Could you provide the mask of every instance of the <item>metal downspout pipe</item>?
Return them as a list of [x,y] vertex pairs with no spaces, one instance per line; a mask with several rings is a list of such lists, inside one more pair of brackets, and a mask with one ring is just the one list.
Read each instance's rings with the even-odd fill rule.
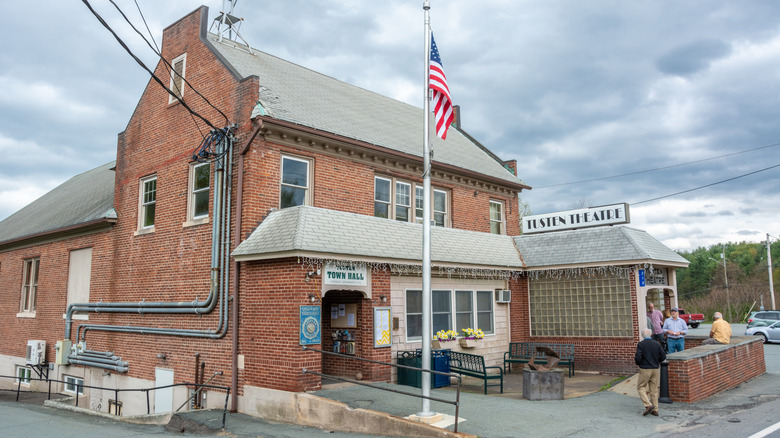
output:
[[[238,408],[238,369],[239,305],[240,263],[234,259],[233,262],[233,292],[231,322],[232,326],[231,371],[231,411],[236,412]],[[237,175],[235,221],[233,234],[234,248],[237,248],[241,241],[243,202],[243,188],[244,162],[246,154],[249,150],[252,143],[263,128],[263,121],[257,118],[258,124],[238,154]]]

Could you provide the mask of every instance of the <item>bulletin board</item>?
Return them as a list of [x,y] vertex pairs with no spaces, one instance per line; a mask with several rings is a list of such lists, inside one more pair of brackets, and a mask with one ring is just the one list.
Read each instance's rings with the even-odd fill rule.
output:
[[340,304],[332,304],[330,309],[331,313],[331,328],[357,328],[357,303],[342,303]]

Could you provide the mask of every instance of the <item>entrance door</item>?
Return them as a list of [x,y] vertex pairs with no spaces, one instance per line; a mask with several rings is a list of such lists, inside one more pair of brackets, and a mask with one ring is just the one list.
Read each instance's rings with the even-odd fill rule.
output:
[[[157,389],[155,391],[155,396],[154,413],[161,413],[172,412],[173,402],[173,387],[167,387],[169,388]],[[174,371],[172,370],[160,368],[155,368],[155,387],[171,385],[174,383]]]

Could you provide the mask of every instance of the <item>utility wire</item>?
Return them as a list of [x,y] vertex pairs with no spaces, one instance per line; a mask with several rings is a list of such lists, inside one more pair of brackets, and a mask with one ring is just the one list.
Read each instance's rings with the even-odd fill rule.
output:
[[[118,42],[139,65],[150,74],[153,79],[162,87],[171,94],[174,95],[176,94],[171,90],[143,63],[114,31],[108,24],[92,7],[88,0],[82,0],[82,1],[99,21],[114,37]],[[180,99],[181,104],[190,112],[199,118],[214,130],[219,129],[208,120],[190,108],[183,99]]]
[[694,188],[675,193],[654,198],[638,202],[632,203],[630,205],[636,205],[654,201],[690,192],[698,190],[734,180],[779,167],[780,167],[780,163],[772,166],[765,168],[752,172],[734,177]]
[[[130,26],[147,44],[152,50],[156,54],[160,57],[169,73],[171,73],[172,67],[168,61],[163,57],[152,35],[152,40],[154,43],[154,47],[146,38],[133,24],[117,4],[113,0],[109,0],[115,7],[120,14]],[[204,96],[190,83],[189,83],[185,77],[180,75],[183,81],[200,97],[210,106],[222,115],[225,120],[226,125],[230,124],[228,117],[218,108],[215,106]],[[137,7],[143,21],[146,26],[148,32],[151,34],[144,16],[136,2]],[[178,99],[183,100],[183,96]]]
[[[157,44],[153,34],[150,29],[143,13],[137,0],[134,1],[137,8],[139,14],[149,35],[149,37],[154,45],[155,49],[155,53],[158,53],[162,59],[161,52]],[[200,134],[202,139],[205,140],[206,136],[203,132],[195,119],[194,115],[190,113],[191,120]],[[165,61],[164,65],[168,74],[171,75],[171,68],[169,68],[170,64]]]
[[745,150],[717,156],[707,158],[693,161],[655,168],[615,175],[576,181],[555,184],[544,186],[535,186],[534,190],[574,184],[597,181],[634,175],[684,166],[736,155],[774,147],[780,146],[780,142],[772,144]]

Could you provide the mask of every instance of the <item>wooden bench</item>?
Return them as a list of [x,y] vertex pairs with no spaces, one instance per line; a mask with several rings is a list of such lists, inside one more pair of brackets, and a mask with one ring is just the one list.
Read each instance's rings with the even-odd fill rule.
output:
[[560,359],[559,364],[568,366],[569,377],[573,377],[575,364],[574,349],[574,344],[543,343],[509,343],[509,351],[505,352],[503,362],[505,371],[511,372],[511,363],[534,363],[546,364],[547,360],[546,355],[542,352],[538,352],[536,346],[546,347],[554,351]]
[[[483,356],[460,352],[450,351],[445,353],[450,357],[450,371],[456,373],[479,378],[484,380],[484,392],[486,395],[488,386],[500,386],[500,392],[503,393],[503,370],[500,366],[486,367]],[[497,369],[499,374],[493,374],[486,372],[490,369]],[[497,379],[501,382],[497,384],[488,384],[488,381]]]

